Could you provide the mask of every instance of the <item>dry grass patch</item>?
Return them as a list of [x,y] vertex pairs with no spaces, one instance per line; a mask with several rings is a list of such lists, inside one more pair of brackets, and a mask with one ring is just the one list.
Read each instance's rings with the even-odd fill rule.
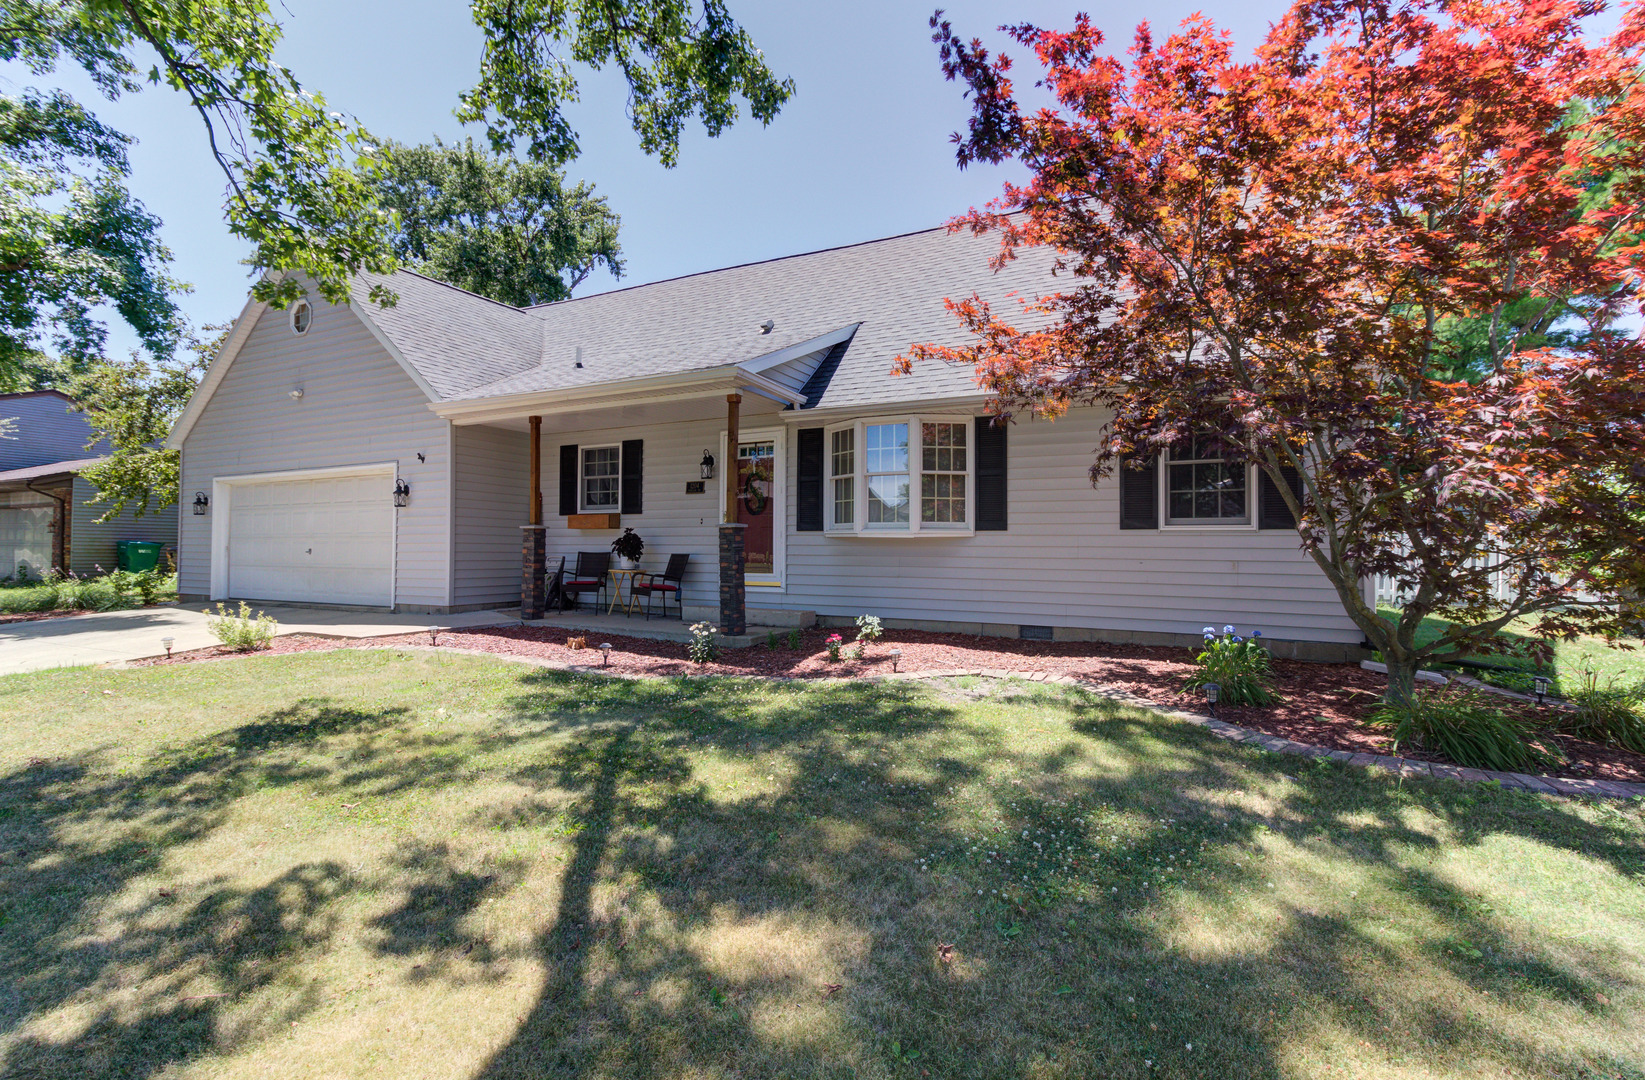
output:
[[1363,775],[1230,745],[1153,714],[1039,686],[790,685],[715,679],[602,680],[459,656],[345,651],[116,673],[76,670],[0,679],[0,1075],[26,1077],[873,1077],[1644,1077],[1645,810]]

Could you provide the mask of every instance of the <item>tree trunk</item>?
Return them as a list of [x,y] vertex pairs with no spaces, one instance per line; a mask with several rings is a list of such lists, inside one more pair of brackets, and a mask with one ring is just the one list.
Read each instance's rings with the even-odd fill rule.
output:
[[1415,681],[1419,665],[1415,659],[1403,654],[1384,650],[1382,654],[1387,668],[1387,688],[1383,699],[1391,705],[1402,706],[1411,704],[1414,700]]

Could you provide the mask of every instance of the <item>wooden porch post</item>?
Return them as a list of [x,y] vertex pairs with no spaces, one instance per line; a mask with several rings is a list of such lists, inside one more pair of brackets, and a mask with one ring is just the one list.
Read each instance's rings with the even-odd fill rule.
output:
[[530,489],[528,499],[528,524],[522,527],[522,571],[521,618],[529,620],[541,619],[545,611],[547,598],[545,576],[546,536],[542,513],[541,484],[541,416],[529,416],[528,420],[529,434],[529,459]]
[[746,631],[746,615],[745,568],[746,562],[745,525],[737,522],[737,496],[740,393],[727,394],[727,440],[724,463],[725,505],[723,519],[719,528],[720,632],[730,635],[743,635]]
[[529,450],[530,490],[529,525],[542,525],[541,468],[541,416],[529,416],[528,420],[530,441]]

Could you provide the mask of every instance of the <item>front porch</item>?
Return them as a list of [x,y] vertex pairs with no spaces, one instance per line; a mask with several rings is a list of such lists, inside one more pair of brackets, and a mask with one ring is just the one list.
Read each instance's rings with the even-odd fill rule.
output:
[[[521,619],[614,634],[686,640],[691,621],[713,621],[732,648],[803,624],[798,613],[766,614],[766,604],[756,603],[750,626],[749,592],[774,599],[782,593],[782,550],[787,534],[784,412],[804,404],[807,376],[854,326],[802,342],[757,360],[659,378],[623,379],[571,390],[534,391],[439,403],[430,407],[455,425],[456,586],[460,591],[475,575],[464,571],[480,547],[495,589],[505,533],[513,535]],[[686,578],[669,602],[670,628],[659,630],[657,622],[606,614],[615,579],[596,609],[564,613],[549,610],[554,576],[562,561],[569,576],[581,553],[600,555],[629,527],[646,541],[640,569],[660,574],[672,554],[689,556]],[[510,504],[525,513],[506,524]]]

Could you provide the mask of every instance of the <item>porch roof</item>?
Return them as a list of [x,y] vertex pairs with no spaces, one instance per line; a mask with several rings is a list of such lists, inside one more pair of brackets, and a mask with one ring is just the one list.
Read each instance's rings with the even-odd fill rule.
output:
[[54,462],[7,471],[0,473],[0,485],[25,484],[29,481],[75,475],[86,468],[100,463],[106,459],[101,457]]

